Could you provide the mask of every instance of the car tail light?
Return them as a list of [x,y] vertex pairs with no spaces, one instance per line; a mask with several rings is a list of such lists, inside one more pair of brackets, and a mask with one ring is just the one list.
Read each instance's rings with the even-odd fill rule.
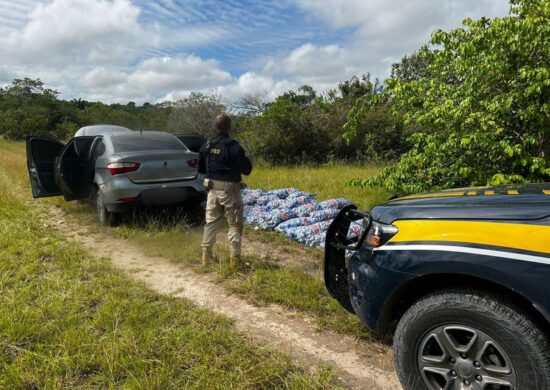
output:
[[396,226],[392,225],[383,224],[372,220],[372,224],[365,239],[365,244],[366,246],[375,248],[381,246],[392,238],[398,232],[398,228]]
[[198,160],[196,159],[191,159],[193,160],[188,160],[187,163],[189,167],[193,168],[197,168],[198,166]]
[[120,198],[117,200],[118,202],[127,203],[133,202],[137,200],[137,197],[123,197],[125,198]]
[[124,173],[133,172],[139,169],[140,165],[139,163],[131,162],[115,162],[107,165],[107,169],[108,169],[111,175],[115,175]]

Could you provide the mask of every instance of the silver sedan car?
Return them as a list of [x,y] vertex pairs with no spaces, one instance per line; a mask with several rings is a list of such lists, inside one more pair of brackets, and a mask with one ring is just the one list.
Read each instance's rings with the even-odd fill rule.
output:
[[176,137],[168,133],[151,131],[141,132],[128,130],[112,131],[105,129],[92,136],[77,136],[65,144],[52,139],[31,136],[27,140],[27,162],[33,195],[36,198],[62,195],[67,200],[92,198],[96,206],[99,222],[104,225],[114,225],[119,213],[139,205],[160,206],[176,205],[191,202],[199,202],[205,199],[206,193],[197,169],[198,154],[191,151]]

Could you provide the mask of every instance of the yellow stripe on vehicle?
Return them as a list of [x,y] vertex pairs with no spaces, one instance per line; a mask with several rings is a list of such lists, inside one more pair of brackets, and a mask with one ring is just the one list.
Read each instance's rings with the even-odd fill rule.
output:
[[550,190],[543,190],[543,193],[547,195],[550,195]]
[[458,242],[504,247],[546,253],[550,253],[550,226],[491,222],[461,221],[404,220],[395,222],[394,225],[400,230],[389,242],[396,243],[400,242],[423,241]]
[[496,194],[495,193],[494,191],[485,191],[485,193],[483,193],[487,196],[491,196]]
[[464,192],[448,192],[446,193],[441,193],[425,194],[411,195],[403,197],[394,200],[413,199],[429,198],[446,197],[451,197],[464,196]]
[[470,191],[466,193],[468,196],[475,196],[477,195],[477,191]]
[[506,192],[510,195],[519,195],[519,192],[516,190],[509,190]]

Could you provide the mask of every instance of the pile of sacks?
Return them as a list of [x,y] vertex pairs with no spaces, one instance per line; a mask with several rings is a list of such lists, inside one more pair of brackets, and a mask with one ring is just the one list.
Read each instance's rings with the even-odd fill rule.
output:
[[288,188],[269,191],[258,189],[242,189],[242,195],[244,206],[244,218],[246,224],[261,229],[278,231],[290,238],[311,247],[324,248],[326,233],[328,228],[340,210],[351,202],[343,198],[332,199],[320,202],[316,200],[314,195],[300,191],[294,188]]

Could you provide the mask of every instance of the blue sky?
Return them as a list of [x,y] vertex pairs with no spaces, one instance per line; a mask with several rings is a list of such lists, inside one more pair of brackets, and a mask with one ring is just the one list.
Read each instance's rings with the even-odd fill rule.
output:
[[211,41],[204,45],[199,38],[195,44],[191,36],[189,43],[183,42],[178,45],[169,46],[154,54],[173,55],[179,52],[191,52],[203,58],[216,58],[224,64],[224,68],[233,74],[243,74],[249,66],[258,65],[262,58],[278,52],[283,52],[308,42],[320,44],[338,43],[344,41],[350,33],[350,29],[333,29],[309,15],[298,7],[296,3],[289,1],[182,1],[165,0],[163,1],[145,1],[135,2],[143,9],[139,20],[144,24],[154,24],[159,23],[174,31],[189,29],[192,36],[194,31],[198,34],[210,34]]
[[509,5],[505,0],[282,0],[278,1],[224,0],[0,0],[0,83],[5,84],[15,77],[39,77],[49,86],[60,90],[64,99],[77,97],[108,102],[156,102],[183,98],[193,91],[217,93],[232,101],[248,94],[261,95],[268,101],[281,93],[308,83],[322,92],[353,76],[369,72],[379,78],[387,77],[391,64],[428,41],[431,32],[437,28],[448,29],[458,27],[465,17],[495,17],[507,15]]

